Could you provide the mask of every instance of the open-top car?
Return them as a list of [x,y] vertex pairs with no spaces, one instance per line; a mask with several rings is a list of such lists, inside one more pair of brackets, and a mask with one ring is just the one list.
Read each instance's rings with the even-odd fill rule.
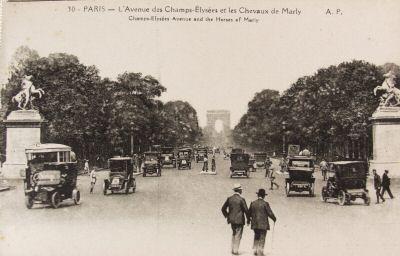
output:
[[339,204],[342,205],[348,204],[353,201],[359,198],[363,199],[365,204],[368,205],[370,204],[370,199],[368,191],[366,187],[368,172],[368,163],[361,161],[339,161],[335,162],[330,162],[329,167],[330,176],[327,181],[326,185],[322,189],[321,195],[324,202],[331,198],[337,199]]
[[196,163],[201,162],[203,162],[205,157],[207,157],[208,153],[208,152],[207,148],[203,147],[200,147],[196,149],[196,154],[195,156],[196,160],[195,158]]
[[288,197],[291,191],[299,192],[308,191],[310,196],[314,196],[315,182],[315,178],[313,177],[314,169],[314,159],[310,157],[302,156],[287,157],[287,164],[285,170],[289,176],[285,180],[285,188],[286,194]]
[[174,149],[173,147],[161,147],[161,167],[164,167],[165,165],[169,165],[173,167],[174,168],[176,168],[176,159]]
[[161,166],[160,162],[161,154],[160,152],[153,152],[149,151],[144,153],[144,160],[142,168],[143,173],[143,177],[147,177],[145,176],[150,175],[156,174],[156,176],[161,176]]
[[231,153],[230,158],[231,159],[230,176],[231,178],[236,177],[245,177],[249,178],[249,162],[250,156],[249,154],[239,153]]
[[80,204],[80,192],[77,188],[77,182],[78,170],[75,155],[69,146],[58,144],[49,143],[47,144],[39,144],[26,148],[25,152],[26,154],[28,166],[25,171],[24,187],[25,197],[25,201],[27,208],[31,209],[34,203],[42,203],[49,204],[54,208],[58,208],[63,200],[72,198],[75,204]]
[[109,178],[104,179],[103,188],[103,192],[105,196],[109,190],[111,193],[123,191],[128,194],[131,188],[134,193],[136,189],[136,181],[134,175],[133,176],[134,164],[132,157],[113,157],[108,160],[109,170]]
[[182,148],[178,150],[177,160],[177,164],[178,170],[181,169],[188,168],[186,169],[191,169],[191,156],[192,150],[189,148]]

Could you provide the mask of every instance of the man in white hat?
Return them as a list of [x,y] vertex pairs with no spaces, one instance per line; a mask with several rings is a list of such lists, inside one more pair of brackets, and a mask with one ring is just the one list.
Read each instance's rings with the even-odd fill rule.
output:
[[238,251],[243,231],[243,227],[245,223],[245,215],[247,220],[249,220],[249,214],[247,205],[245,199],[241,196],[242,192],[242,188],[240,184],[236,183],[233,187],[234,194],[227,199],[223,205],[221,210],[225,218],[227,218],[227,223],[230,224],[233,232],[232,234],[232,238],[231,251],[233,255],[239,255]]

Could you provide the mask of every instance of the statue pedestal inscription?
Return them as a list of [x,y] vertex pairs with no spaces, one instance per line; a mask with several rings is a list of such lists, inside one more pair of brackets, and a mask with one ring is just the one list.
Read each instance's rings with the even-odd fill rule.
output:
[[2,172],[5,178],[21,178],[20,172],[25,169],[27,161],[25,153],[25,148],[35,144],[41,143],[41,125],[44,121],[37,110],[17,110],[10,113],[4,121],[6,128],[6,161],[3,165]]
[[384,170],[389,170],[392,177],[400,177],[400,107],[379,107],[373,114],[370,120],[372,123],[373,128],[372,132],[373,140],[373,160],[370,161],[370,171],[375,168],[379,174],[383,174]]

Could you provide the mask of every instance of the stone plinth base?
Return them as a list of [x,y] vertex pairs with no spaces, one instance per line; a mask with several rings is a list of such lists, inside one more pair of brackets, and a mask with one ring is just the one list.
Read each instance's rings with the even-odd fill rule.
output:
[[400,177],[400,107],[379,107],[374,113],[370,119],[372,124],[373,150],[373,160],[370,161],[370,172],[375,168],[379,174],[383,174],[384,170],[389,170],[390,176],[393,177]]
[[37,144],[41,143],[41,125],[44,121],[37,110],[18,110],[17,111],[13,111],[8,115],[6,120],[3,121],[6,127],[6,162],[3,164],[2,173],[5,178],[21,178],[20,174],[26,167],[27,161],[25,153],[25,148]]

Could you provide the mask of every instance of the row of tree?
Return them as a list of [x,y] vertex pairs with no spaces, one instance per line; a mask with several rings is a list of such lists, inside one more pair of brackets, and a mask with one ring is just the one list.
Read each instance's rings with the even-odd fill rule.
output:
[[[254,98],[248,103],[248,111],[241,119],[238,125],[234,128],[233,135],[235,142],[243,146],[250,147],[261,150],[282,152],[284,138],[287,144],[300,144],[303,148],[308,147],[318,154],[334,154],[343,156],[348,153],[349,147],[369,147],[371,137],[370,132],[369,118],[379,105],[378,97],[373,95],[373,89],[384,81],[383,74],[391,70],[400,75],[399,68],[396,64],[386,64],[380,67],[367,62],[354,60],[318,70],[314,75],[300,78],[281,95],[276,91],[266,89],[256,94]],[[362,154],[367,155],[366,148]]]
[[100,77],[98,69],[94,66],[87,66],[81,63],[76,56],[63,53],[51,54],[47,57],[40,57],[37,52],[26,47],[20,47],[15,53],[10,71],[10,78],[1,93],[4,117],[11,111],[17,109],[16,104],[11,102],[11,98],[21,90],[21,80],[26,75],[32,75],[32,81],[36,88],[42,88],[46,94],[40,99],[35,100],[36,107],[47,121],[43,136],[43,141],[67,144],[73,147],[79,157],[93,160],[101,158],[105,159],[111,155],[118,153],[127,154],[131,152],[131,143],[134,147],[132,151],[136,152],[148,150],[150,145],[158,144],[176,146],[196,143],[201,136],[201,130],[198,124],[197,114],[195,110],[189,103],[181,101],[175,101],[164,103],[157,99],[166,89],[158,80],[151,76],[144,76],[140,73],[132,73],[126,72],[119,75],[115,81]]

